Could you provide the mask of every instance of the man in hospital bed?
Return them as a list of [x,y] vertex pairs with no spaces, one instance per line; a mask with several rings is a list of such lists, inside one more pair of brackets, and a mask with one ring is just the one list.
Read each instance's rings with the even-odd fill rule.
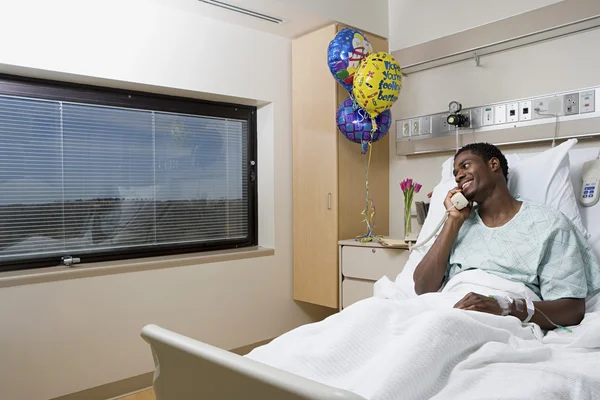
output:
[[[478,311],[499,315],[512,315],[525,322],[531,321],[546,329],[554,329],[556,325],[568,326],[580,324],[585,312],[585,297],[600,288],[600,268],[584,236],[562,213],[547,206],[515,200],[507,188],[508,174],[507,160],[497,147],[486,143],[476,143],[465,146],[457,152],[454,161],[454,173],[457,186],[449,192],[445,202],[449,214],[440,234],[414,272],[415,290],[418,295],[438,291],[447,280],[464,271],[475,269],[480,269],[512,281],[522,282],[543,301],[532,302],[528,299],[494,298],[481,294],[469,293],[454,306],[459,309]],[[458,210],[453,207],[450,197],[459,191],[471,202],[468,207]]]
[[572,326],[581,322],[585,309],[585,297],[600,289],[600,267],[582,234],[559,212],[545,206],[513,199],[506,186],[508,170],[505,158],[497,148],[483,144],[474,144],[461,149],[453,160],[457,187],[448,194],[445,206],[450,209],[449,197],[460,190],[472,204],[460,211],[453,209],[439,236],[414,271],[415,290],[419,296],[408,295],[401,286],[383,278],[376,284],[374,297],[356,303],[320,322],[299,327],[252,351],[249,358],[328,385],[351,391],[367,399],[501,399],[506,400],[587,399],[600,398],[600,372],[597,367],[600,356],[600,319],[594,315],[582,332],[573,327],[572,333],[558,329],[558,335],[570,335],[569,345],[547,344],[540,328],[550,329],[557,325]]

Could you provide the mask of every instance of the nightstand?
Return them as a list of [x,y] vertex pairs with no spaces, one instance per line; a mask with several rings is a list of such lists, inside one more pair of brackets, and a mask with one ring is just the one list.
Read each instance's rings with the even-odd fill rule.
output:
[[382,277],[386,276],[393,281],[402,270],[409,256],[408,246],[404,247],[387,247],[375,242],[362,243],[354,240],[341,240],[339,244],[340,285],[339,289],[340,297],[340,310],[360,300],[373,296],[373,284]]

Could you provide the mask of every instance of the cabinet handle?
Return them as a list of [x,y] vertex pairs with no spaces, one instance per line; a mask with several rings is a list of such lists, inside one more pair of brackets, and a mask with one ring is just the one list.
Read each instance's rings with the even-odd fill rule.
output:
[[372,253],[376,253],[376,249],[372,249]]
[[331,193],[328,193],[327,204],[327,209],[330,210],[331,210]]

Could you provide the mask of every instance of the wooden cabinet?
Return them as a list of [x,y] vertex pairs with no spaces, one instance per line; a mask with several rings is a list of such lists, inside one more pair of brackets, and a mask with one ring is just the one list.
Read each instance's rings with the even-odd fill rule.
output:
[[[333,308],[339,308],[339,286],[338,241],[364,234],[367,229],[361,214],[365,201],[365,156],[361,155],[360,146],[345,139],[337,129],[335,117],[338,105],[348,96],[348,92],[334,80],[327,66],[327,47],[338,31],[345,27],[337,24],[328,26],[294,40],[292,46],[293,168],[294,288],[294,299]],[[389,133],[385,138],[374,144],[370,173],[370,196],[376,204],[376,235],[388,235],[389,226]],[[388,51],[388,41],[364,31],[375,51]]]
[[408,246],[404,248],[397,248],[383,247],[377,243],[362,243],[351,240],[344,240],[339,242],[339,259],[341,270],[339,283],[340,289],[340,310],[360,300],[373,296],[373,288],[376,281],[385,276],[394,281],[408,260],[409,255]]

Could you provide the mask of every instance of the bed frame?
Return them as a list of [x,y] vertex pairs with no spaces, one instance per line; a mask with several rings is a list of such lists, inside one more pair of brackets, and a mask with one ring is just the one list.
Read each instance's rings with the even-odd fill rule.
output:
[[147,325],[142,330],[141,335],[151,346],[155,367],[153,386],[157,400],[197,400],[201,399],[220,400],[256,399],[265,400],[366,400],[362,397],[350,392],[325,385],[272,367],[164,329],[155,325]]

